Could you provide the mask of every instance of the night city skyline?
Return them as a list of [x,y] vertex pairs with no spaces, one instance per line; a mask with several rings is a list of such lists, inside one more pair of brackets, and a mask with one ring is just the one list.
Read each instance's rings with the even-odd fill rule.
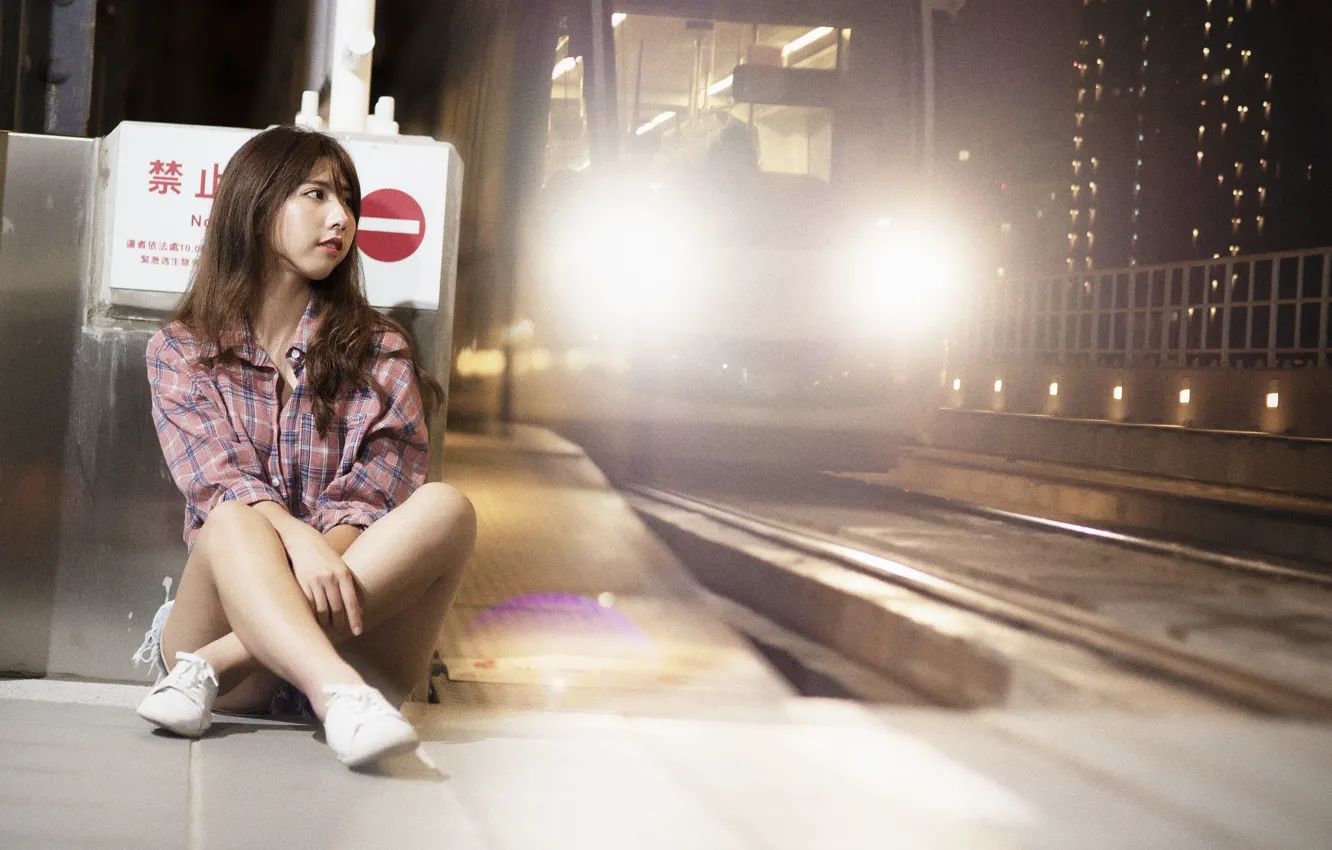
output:
[[1068,242],[1068,270],[1171,262],[1311,247],[1332,241],[1332,198],[1325,116],[1319,114],[1317,81],[1298,67],[1313,47],[1308,36],[1328,14],[1273,0],[1196,0],[1170,4],[1147,0],[1111,4],[1098,0],[1083,5],[1076,53]]
[[1060,2],[979,0],[966,5],[956,22],[940,28],[940,143],[936,156],[961,207],[983,207],[989,216],[977,232],[999,267],[1020,274],[1098,268],[1183,261],[1225,255],[1317,247],[1332,243],[1332,68],[1307,66],[1319,33],[1332,32],[1332,6],[1293,0],[1193,0],[1170,4],[1148,0],[1114,3],[1097,0]]

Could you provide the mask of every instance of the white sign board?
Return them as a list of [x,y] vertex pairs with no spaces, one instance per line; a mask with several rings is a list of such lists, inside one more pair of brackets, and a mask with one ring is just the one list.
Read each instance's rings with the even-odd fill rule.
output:
[[[109,172],[103,206],[103,290],[142,290],[184,293],[201,247],[218,181],[231,157],[257,130],[130,122],[124,122],[105,138],[105,166]],[[333,134],[347,148],[356,165],[364,197],[357,239],[364,266],[367,295],[373,306],[438,309],[444,261],[456,262],[456,257],[444,257],[450,229],[456,235],[457,221],[446,221],[450,159],[457,156],[451,145],[421,138]]]

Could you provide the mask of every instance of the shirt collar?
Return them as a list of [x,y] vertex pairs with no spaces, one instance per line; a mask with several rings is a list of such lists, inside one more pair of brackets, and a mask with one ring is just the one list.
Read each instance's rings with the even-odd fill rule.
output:
[[[272,365],[272,361],[255,339],[250,323],[246,320],[239,329],[225,332],[221,336],[220,350],[231,349],[236,356],[256,366],[264,367]],[[286,352],[287,359],[296,366],[303,364],[309,345],[318,329],[320,322],[320,306],[318,298],[312,294]]]
[[288,349],[287,356],[290,361],[298,365],[303,364],[308,347],[314,336],[319,326],[320,314],[320,305],[316,296],[311,296]]

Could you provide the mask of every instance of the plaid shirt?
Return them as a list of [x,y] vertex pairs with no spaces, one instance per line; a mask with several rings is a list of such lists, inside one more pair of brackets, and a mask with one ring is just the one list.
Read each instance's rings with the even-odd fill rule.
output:
[[407,340],[398,332],[382,331],[376,338],[370,379],[388,396],[387,406],[371,386],[345,393],[337,401],[327,437],[320,436],[315,426],[311,392],[304,381],[303,360],[319,324],[313,297],[286,353],[298,379],[284,408],[279,406],[279,373],[263,349],[254,342],[248,326],[222,340],[238,357],[207,370],[197,359],[207,352],[186,327],[174,322],[151,337],[146,355],[155,427],[172,477],[186,498],[184,537],[189,550],[209,513],[221,501],[238,500],[248,504],[269,500],[282,504],[295,516],[322,532],[343,523],[364,529],[406,499],[426,479],[428,442],[422,404],[410,359],[388,357],[389,353],[409,350]]

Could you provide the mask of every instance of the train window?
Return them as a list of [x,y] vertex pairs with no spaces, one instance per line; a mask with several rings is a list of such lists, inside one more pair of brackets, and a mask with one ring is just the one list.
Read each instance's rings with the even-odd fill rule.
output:
[[754,169],[764,172],[803,175],[827,181],[831,172],[833,115],[831,109],[806,106],[737,103],[732,95],[735,67],[746,63],[788,68],[836,69],[839,47],[846,34],[830,27],[774,26],[629,14],[615,30],[618,111],[625,118],[626,153],[638,163],[662,170],[698,165],[724,169]]
[[560,33],[556,47],[556,60],[552,70],[552,83],[547,143],[545,173],[547,180],[553,175],[563,172],[581,172],[590,165],[585,103],[583,90],[585,57],[574,54],[570,48],[570,36],[566,33]]
[[[619,13],[612,17],[616,88],[614,109],[620,137],[618,151],[638,172],[664,175],[677,171],[750,172],[792,175],[828,181],[832,170],[833,110],[816,106],[775,103],[738,103],[733,96],[734,70],[742,64],[788,69],[832,70],[838,67],[839,55],[851,32],[827,27],[762,25]],[[563,31],[558,37],[553,68],[545,168],[546,182],[586,170],[592,165],[584,57],[578,41]]]

